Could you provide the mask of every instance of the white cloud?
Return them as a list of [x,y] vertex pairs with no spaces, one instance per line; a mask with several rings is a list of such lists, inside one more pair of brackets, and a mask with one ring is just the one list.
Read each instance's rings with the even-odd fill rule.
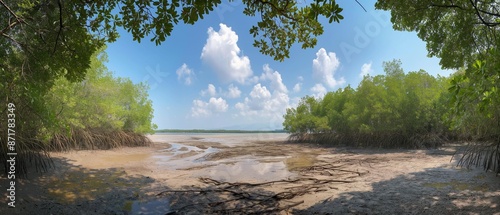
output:
[[281,75],[280,74],[278,71],[275,71],[271,68],[270,68],[268,64],[265,64],[263,67],[263,71],[264,71],[260,77],[260,80],[265,81],[267,80],[271,82],[271,87],[272,89],[277,91],[286,93],[288,91],[285,85],[283,84]]
[[298,83],[294,85],[293,91],[296,92],[300,92],[302,84],[303,83]]
[[228,92],[226,93],[225,94],[227,98],[236,98],[240,97],[241,93],[241,91],[237,88],[239,87],[232,85],[234,84],[230,84],[228,87]]
[[235,106],[241,116],[252,116],[266,117],[277,118],[281,119],[282,116],[285,112],[287,107],[289,107],[289,98],[287,93],[276,90],[272,93],[268,90],[266,86],[263,86],[259,83],[255,85],[250,93],[250,96],[245,98],[243,102],[238,102]]
[[295,91],[296,93],[301,91],[302,85],[302,81],[305,79],[301,76],[298,76],[297,79],[299,81],[298,83],[294,85],[293,89],[294,93]]
[[191,85],[192,82],[194,77],[194,72],[184,63],[181,67],[176,70],[177,75],[179,80],[183,79],[184,80],[184,84],[189,85]]
[[254,99],[266,99],[271,97],[271,93],[270,92],[265,86],[261,86],[260,82],[259,84],[255,85],[250,93],[250,97]]
[[202,50],[201,59],[210,65],[222,81],[227,82],[235,81],[239,83],[245,83],[247,78],[251,76],[252,72],[249,57],[240,54],[240,49],[237,44],[238,36],[232,29],[224,24],[220,23],[220,29],[217,33],[211,26],[208,30],[208,39]]
[[321,83],[317,84],[313,87],[310,89],[313,94],[314,97],[317,98],[321,98],[327,93],[327,89],[321,84],[319,84]]
[[359,76],[362,78],[363,77],[367,75],[368,75],[373,72],[372,66],[372,62],[368,63],[363,64],[361,68],[361,72]]
[[346,82],[342,76],[339,80],[334,79],[334,75],[340,64],[340,62],[336,56],[336,54],[332,52],[327,53],[325,49],[321,47],[316,54],[316,58],[313,61],[313,73],[314,77],[321,81],[329,87],[332,88],[343,84]]
[[202,90],[200,94],[203,96],[208,96],[206,95],[213,97],[217,94],[215,86],[212,84],[208,84],[208,86],[206,90]]
[[208,85],[207,89],[201,90],[200,95],[203,96],[207,96],[214,97],[217,95],[227,98],[234,99],[234,98],[238,98],[241,96],[241,92],[238,87],[232,84],[229,85],[227,91],[224,91],[219,87],[217,91],[216,88],[213,84],[208,84]]
[[220,97],[218,98],[211,97],[208,102],[205,102],[201,100],[193,100],[193,106],[191,109],[191,116],[194,117],[202,117],[211,115],[215,113],[219,113],[226,112],[228,109],[228,105],[226,101]]
[[263,72],[260,77],[254,76],[257,81],[265,81],[269,86],[265,86],[261,83],[255,84],[248,96],[244,98],[244,100],[235,104],[235,109],[239,111],[238,115],[241,116],[246,117],[245,120],[253,120],[268,121],[272,124],[272,127],[281,126],[282,118],[283,114],[286,112],[286,108],[290,107],[289,103],[290,101],[287,88],[283,82],[281,74],[277,71],[273,70],[267,63],[263,67]]

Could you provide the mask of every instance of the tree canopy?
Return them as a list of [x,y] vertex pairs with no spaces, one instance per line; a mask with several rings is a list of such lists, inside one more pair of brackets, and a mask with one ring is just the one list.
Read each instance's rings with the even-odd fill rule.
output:
[[500,2],[491,0],[474,0],[440,1],[424,0],[408,1],[389,0],[376,2],[376,8],[391,11],[393,27],[398,30],[416,31],[418,36],[427,43],[428,56],[439,56],[441,67],[448,69],[458,69],[450,83],[451,100],[453,113],[449,115],[453,122],[452,127],[467,136],[478,142],[479,148],[474,145],[465,155],[462,160],[464,164],[469,164],[481,165],[487,169],[495,169],[496,172],[500,172],[500,111],[500,93],[498,89],[500,85],[500,35]]
[[[68,1],[54,0],[45,1],[25,0],[5,1],[1,0],[0,21],[0,45],[5,48],[0,49],[0,57],[10,60],[3,63],[2,68],[10,70],[23,64],[23,72],[50,81],[59,76],[64,76],[70,80],[82,80],[90,63],[90,55],[106,43],[115,41],[118,36],[117,28],[121,27],[132,34],[134,40],[139,42],[146,37],[158,45],[165,41],[178,23],[194,24],[221,4],[220,0],[201,1],[197,0],[183,0],[161,1],[157,0],[137,1],[114,0],[110,1],[90,1],[72,0]],[[272,56],[276,60],[282,61],[289,56],[289,48],[297,42],[302,44],[303,49],[316,46],[316,36],[323,34],[323,27],[319,21],[319,17],[325,17],[331,22],[339,22],[343,17],[339,14],[342,10],[334,0],[315,0],[303,5],[291,0],[243,0],[244,7],[244,14],[248,16],[260,16],[261,20],[248,31],[256,38],[254,44],[264,54]]]
[[[338,138],[351,135],[364,136],[369,140],[378,135],[402,135],[402,139],[396,140],[394,144],[390,139],[384,140],[389,145],[404,147],[418,147],[407,142],[416,135],[430,134],[441,134],[447,132],[449,128],[444,117],[448,112],[447,105],[448,95],[447,88],[449,80],[443,77],[433,77],[423,70],[404,73],[399,60],[392,61],[383,63],[385,75],[366,76],[355,90],[349,86],[334,92],[329,92],[322,98],[316,98],[307,96],[302,99],[297,107],[288,109],[284,117],[285,119],[283,125],[288,132],[300,135],[305,133],[310,134],[334,134],[335,138],[328,140],[329,144],[335,144],[341,142]],[[363,139],[359,139],[349,144],[368,146]],[[374,147],[386,143],[377,143]]]
[[416,31],[418,36],[427,43],[427,49],[430,56],[436,56],[440,58],[440,63],[444,68],[451,69],[459,69],[475,61],[478,57],[484,58],[491,49],[497,49],[500,41],[497,34],[500,26],[500,3],[496,1],[473,1],[465,0],[436,2],[432,0],[400,1],[395,0],[388,0],[384,1],[378,1],[375,5],[377,9],[390,10],[391,14],[391,19],[394,29],[404,31]]

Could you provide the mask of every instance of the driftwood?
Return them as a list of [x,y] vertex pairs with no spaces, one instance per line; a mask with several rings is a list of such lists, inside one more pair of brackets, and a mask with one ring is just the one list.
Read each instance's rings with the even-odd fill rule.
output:
[[[157,196],[168,196],[170,200],[173,211],[167,214],[191,214],[195,213],[214,214],[271,214],[289,210],[294,207],[303,203],[303,201],[293,199],[308,194],[336,189],[332,184],[341,184],[355,182],[350,179],[364,175],[367,172],[361,172],[345,169],[340,166],[326,163],[309,167],[298,169],[299,175],[297,178],[263,182],[259,183],[237,182],[231,182],[221,181],[209,178],[199,178],[200,182],[208,186],[202,187],[178,190],[166,190],[158,193]],[[280,187],[281,192],[272,192],[272,188]]]

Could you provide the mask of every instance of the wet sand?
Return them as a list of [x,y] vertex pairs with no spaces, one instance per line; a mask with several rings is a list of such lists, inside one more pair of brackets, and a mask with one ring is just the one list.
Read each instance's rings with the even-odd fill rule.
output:
[[[8,209],[5,197],[0,202],[0,214],[164,214],[175,211],[182,213],[185,206],[214,200],[218,196],[202,197],[197,193],[179,198],[169,195],[156,195],[165,190],[184,190],[207,187],[206,183],[199,181],[200,177],[233,183],[257,183],[306,178],[347,180],[351,183],[328,183],[320,186],[316,191],[293,197],[290,201],[302,203],[281,212],[296,214],[500,214],[500,178],[479,169],[467,169],[456,167],[456,160],[450,160],[456,145],[430,150],[398,150],[335,148],[328,148],[307,144],[285,144],[286,134],[171,134],[149,136],[156,143],[151,147],[123,148],[110,150],[82,151],[63,153],[53,153],[55,168],[43,174],[36,174],[27,180],[19,180],[16,195],[16,209]],[[291,184],[276,183],[261,190],[249,190],[249,192],[265,192],[278,193],[289,189]],[[203,213],[203,208],[192,207],[191,214]],[[6,178],[0,178],[1,189],[5,190]],[[326,165],[336,165],[335,169],[320,169]],[[353,172],[360,174],[342,174]]]

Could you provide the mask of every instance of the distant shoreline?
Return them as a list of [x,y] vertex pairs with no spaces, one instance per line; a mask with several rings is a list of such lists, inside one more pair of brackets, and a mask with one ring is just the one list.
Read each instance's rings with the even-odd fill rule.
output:
[[215,130],[195,129],[159,129],[161,130],[156,130],[155,133],[288,133],[284,130],[227,130],[221,129]]

